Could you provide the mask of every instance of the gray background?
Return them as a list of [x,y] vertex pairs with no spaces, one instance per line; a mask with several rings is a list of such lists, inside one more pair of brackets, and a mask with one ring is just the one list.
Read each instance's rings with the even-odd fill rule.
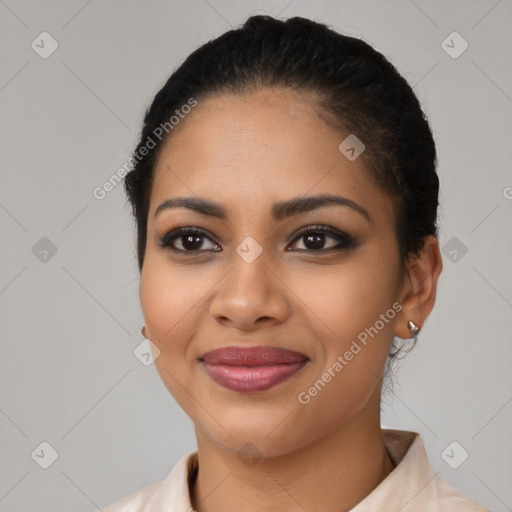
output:
[[[362,37],[388,57],[413,86],[431,123],[438,146],[442,206],[440,224],[444,263],[436,306],[422,332],[417,347],[404,361],[396,379],[395,394],[384,407],[383,426],[420,431],[433,467],[443,478],[494,511],[512,510],[512,418],[511,325],[512,289],[510,220],[512,206],[511,143],[511,1],[303,1],[236,2],[232,0],[154,1],[0,1],[1,66],[0,71],[1,149],[0,227],[1,231],[0,308],[2,327],[0,370],[0,511],[95,510],[168,475],[178,458],[195,447],[194,427],[163,386],[153,365],[146,366],[132,353],[142,340],[133,228],[120,184],[99,201],[92,194],[126,161],[135,145],[144,110],[172,71],[194,48],[258,12],[284,17],[299,15],[322,21],[347,34]],[[43,60],[30,45],[45,30],[60,44],[54,53]],[[469,453],[469,458],[455,470],[440,455],[455,440]],[[440,44],[455,30],[470,44],[457,59],[449,55]],[[58,453],[58,458],[45,470],[30,456],[46,440]],[[461,50],[461,40],[448,41],[454,51]]]

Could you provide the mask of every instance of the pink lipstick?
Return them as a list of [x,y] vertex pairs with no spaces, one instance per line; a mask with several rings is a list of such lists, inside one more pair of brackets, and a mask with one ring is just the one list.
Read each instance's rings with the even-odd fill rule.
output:
[[309,360],[305,355],[293,351],[272,347],[263,346],[249,347],[228,346],[205,353],[200,359],[209,377],[220,385],[232,390],[242,392],[252,392],[266,390],[291,377],[299,371]]

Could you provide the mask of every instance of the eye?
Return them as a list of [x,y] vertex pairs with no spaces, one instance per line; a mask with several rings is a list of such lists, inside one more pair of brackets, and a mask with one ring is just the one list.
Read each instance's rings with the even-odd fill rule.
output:
[[[295,238],[293,244],[297,241],[303,240],[304,242],[305,249],[298,249],[300,250],[310,252],[328,252],[345,250],[355,245],[355,241],[349,234],[324,226],[311,226],[301,229]],[[324,245],[328,239],[333,240],[338,243],[325,248]]]
[[[296,235],[291,245],[293,245],[302,240],[305,248],[296,248],[296,250],[311,252],[333,252],[347,249],[355,245],[355,240],[348,234],[326,226],[318,225],[316,226],[309,226],[300,230]],[[213,241],[212,237],[205,231],[200,228],[194,227],[180,227],[170,231],[159,240],[159,245],[163,247],[178,253],[188,253],[212,251],[212,250],[217,252],[222,250],[217,242]],[[337,242],[327,247],[323,247],[329,239]],[[205,247],[205,241],[210,242],[210,247]]]
[[[204,252],[204,239],[208,240],[214,247],[205,250],[220,250],[219,245],[215,242],[213,242],[206,232],[199,228],[193,227],[181,227],[173,230],[164,235],[159,241],[159,245],[164,248],[168,248],[176,252],[195,252],[197,251]],[[182,247],[177,247],[174,243],[175,239]]]

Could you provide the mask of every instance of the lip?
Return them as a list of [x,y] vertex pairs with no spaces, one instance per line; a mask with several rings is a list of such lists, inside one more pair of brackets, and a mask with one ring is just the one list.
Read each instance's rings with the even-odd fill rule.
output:
[[207,352],[199,359],[203,365],[210,378],[218,384],[231,390],[242,392],[252,392],[266,390],[290,378],[300,370],[309,361],[308,357],[300,353],[275,347],[260,346],[250,347],[244,347],[228,346]]

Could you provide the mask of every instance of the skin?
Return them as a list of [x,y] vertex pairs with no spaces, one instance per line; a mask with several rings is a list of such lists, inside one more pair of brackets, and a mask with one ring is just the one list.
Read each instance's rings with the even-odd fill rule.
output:
[[[421,254],[402,271],[394,225],[395,214],[390,197],[377,186],[365,165],[365,154],[350,162],[337,148],[346,135],[330,126],[315,112],[314,99],[290,90],[266,88],[246,96],[224,95],[205,98],[171,133],[158,159],[150,200],[147,243],[140,285],[140,299],[145,321],[145,335],[162,351],[154,363],[166,387],[195,425],[200,471],[191,491],[192,506],[199,511],[343,511],[354,507],[390,473],[394,466],[387,453],[380,428],[380,398],[383,369],[394,335],[409,339],[408,319],[421,327],[434,305],[438,277],[442,267],[438,241],[430,235]],[[306,366],[291,378],[267,390],[255,393],[242,393],[223,388],[209,378],[198,358],[206,351],[229,345],[249,346],[262,345],[275,346],[303,353],[310,359]],[[396,302],[403,307],[307,405],[299,402],[297,396],[319,379],[365,328],[372,326]],[[276,221],[271,216],[272,203],[300,196],[335,194],[352,200],[368,212],[370,221],[351,207],[332,205]],[[196,253],[177,254],[159,245],[160,238],[177,226],[197,226],[209,232]],[[184,208],[164,209],[154,218],[156,207],[166,199],[181,196],[206,198],[225,207],[227,219],[221,220]],[[318,250],[305,237],[295,238],[299,228],[326,224],[357,239],[357,245],[334,253],[325,250],[340,244],[328,234]],[[250,264],[235,251],[248,235],[254,238],[264,251]],[[245,465],[237,455],[250,442],[262,457]],[[174,246],[184,250],[183,237],[176,237]]]

